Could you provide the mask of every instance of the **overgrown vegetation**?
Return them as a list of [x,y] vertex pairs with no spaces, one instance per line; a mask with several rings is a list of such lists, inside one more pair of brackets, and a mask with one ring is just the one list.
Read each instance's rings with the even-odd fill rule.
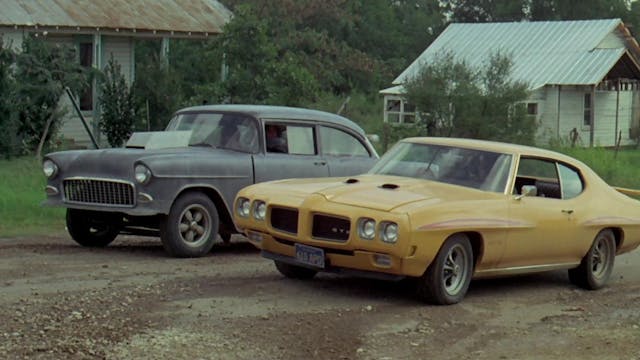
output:
[[456,59],[449,53],[442,53],[434,63],[426,64],[421,73],[405,84],[407,100],[420,110],[422,128],[418,127],[418,135],[473,138],[505,141],[532,145],[536,129],[534,119],[526,115],[525,109],[516,105],[527,99],[527,84],[510,80],[512,63],[509,57],[501,54],[493,54],[487,64],[482,68],[472,68],[466,63]]
[[18,127],[16,136],[21,139],[27,151],[39,153],[44,145],[55,137],[60,126],[64,111],[58,106],[60,99],[65,92],[65,88],[69,87],[72,91],[78,92],[88,85],[87,76],[83,69],[76,61],[75,51],[72,47],[46,42],[33,37],[24,38],[22,51],[16,56],[14,78],[15,76],[15,95],[11,99],[18,117],[17,122]]
[[[212,36],[209,40],[171,39],[168,63],[160,58],[160,40],[145,40],[136,42],[135,60],[136,78],[134,90],[139,119],[135,123],[135,130],[162,130],[177,108],[205,103],[259,103],[324,108],[325,103],[341,103],[349,97],[353,106],[349,108],[367,131],[378,133],[389,143],[402,136],[424,133],[424,129],[385,127],[381,123],[381,98],[377,96],[379,90],[385,87],[439,35],[449,22],[469,22],[620,18],[635,29],[640,29],[640,3],[623,0],[588,0],[583,2],[552,0],[507,0],[485,1],[449,0],[224,0],[224,4],[234,13],[234,18],[225,28],[222,36]],[[61,82],[66,87],[70,76],[75,78],[80,72],[58,61],[65,58],[72,65],[78,62],[72,49],[53,46],[46,55],[40,48],[46,46],[41,42],[25,43],[26,56],[19,61],[22,65],[7,68],[5,64],[0,64],[0,91],[3,98],[12,98],[10,112],[21,116],[2,116],[0,125],[11,134],[0,139],[0,150],[6,156],[11,148],[25,154],[35,150],[50,119],[51,131],[44,138],[45,142],[55,139],[59,116],[52,100],[59,92]],[[484,96],[483,118],[475,118],[484,125],[487,118],[504,119],[505,109],[492,103],[511,94],[503,93],[494,99]],[[466,136],[481,137],[504,130],[501,126],[474,127]],[[527,133],[502,139],[528,143]],[[0,56],[5,61],[22,57],[3,51]],[[475,74],[461,72],[455,75],[462,79]],[[472,85],[460,91],[478,91]],[[465,109],[457,106],[456,113],[461,116]],[[438,110],[423,109],[437,117]],[[518,129],[525,129],[520,122],[514,121]],[[515,119],[516,109],[507,119]],[[370,114],[363,119],[358,117],[363,113]]]
[[6,158],[16,154],[18,148],[15,136],[17,129],[15,122],[15,118],[12,114],[11,100],[15,87],[13,78],[10,75],[10,68],[13,63],[14,54],[7,47],[6,49],[0,36],[0,130],[0,154]]

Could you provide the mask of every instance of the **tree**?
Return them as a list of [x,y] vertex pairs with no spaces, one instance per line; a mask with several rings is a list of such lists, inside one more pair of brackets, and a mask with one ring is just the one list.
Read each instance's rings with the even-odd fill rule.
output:
[[104,71],[104,78],[101,83],[101,116],[99,120],[99,126],[102,132],[106,134],[109,144],[113,147],[120,147],[133,131],[137,113],[133,97],[133,93],[127,84],[121,70],[121,66],[112,56],[109,61]]
[[228,68],[226,77],[217,93],[224,98],[216,100],[237,103],[255,103],[289,105],[299,105],[303,99],[316,97],[317,93],[317,80],[302,64],[296,53],[278,48],[275,42],[270,39],[269,30],[269,25],[266,20],[258,17],[251,7],[241,6],[236,9],[236,17],[225,26],[224,33],[218,40]]
[[15,84],[11,75],[11,66],[14,60],[14,54],[9,48],[5,48],[1,36],[0,38],[0,130],[0,154],[5,157],[9,157],[13,155],[17,152],[16,136],[17,130],[14,117],[12,114],[12,103],[11,99],[15,88]]
[[630,2],[627,0],[530,0],[530,6],[529,4],[531,14],[530,19],[535,21],[548,20],[580,20],[610,18],[622,18],[626,17],[630,9]]
[[15,67],[16,95],[13,101],[18,114],[18,125],[17,134],[21,139],[28,150],[39,152],[51,139],[55,138],[65,111],[58,106],[60,98],[64,94],[66,86],[76,93],[88,86],[88,79],[87,74],[77,61],[75,50],[71,47],[59,44],[52,44],[35,37],[26,37],[23,42],[22,52],[17,55]]
[[[186,84],[181,75],[170,65],[164,64],[160,57],[160,41],[141,41],[136,43],[136,79],[133,85],[133,91],[135,95],[136,107],[141,110],[140,117],[146,117],[145,124],[137,126],[147,130],[163,130],[169,121],[174,112],[183,105],[183,88],[192,84]],[[188,105],[196,105],[192,103]]]
[[526,7],[529,0],[444,0],[443,4],[446,10],[450,15],[453,22],[498,22],[519,21],[526,18]]
[[510,79],[512,63],[509,57],[499,54],[492,55],[484,67],[477,69],[470,67],[466,62],[458,60],[450,53],[443,53],[432,63],[426,65],[418,76],[406,83],[406,99],[420,109],[424,135],[461,137],[496,140],[528,144],[533,143],[536,128],[534,119],[527,117],[521,104],[527,97],[527,85]]

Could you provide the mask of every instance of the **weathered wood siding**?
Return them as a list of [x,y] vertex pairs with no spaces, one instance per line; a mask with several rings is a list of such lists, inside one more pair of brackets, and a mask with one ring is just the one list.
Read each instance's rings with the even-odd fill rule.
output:
[[[574,127],[579,133],[577,144],[583,146],[590,146],[590,127],[584,125],[584,95],[591,92],[591,88],[582,86],[545,86],[544,105],[539,106],[540,115],[537,139],[538,143],[547,143],[556,138],[565,143],[570,143],[570,135]],[[621,144],[626,146],[635,142],[631,138],[629,129],[632,128],[634,112],[638,113],[638,109],[634,109],[634,99],[637,95],[638,91],[622,89],[619,93],[614,90],[609,91],[599,90],[595,91],[595,100],[593,105],[595,113],[594,124],[594,146],[615,146],[617,137],[616,128],[616,118],[618,132],[621,136]]]

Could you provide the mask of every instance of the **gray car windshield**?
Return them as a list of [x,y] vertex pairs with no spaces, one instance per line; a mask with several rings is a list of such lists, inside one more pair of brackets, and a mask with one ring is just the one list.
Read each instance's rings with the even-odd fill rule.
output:
[[404,142],[400,142],[387,152],[374,167],[370,170],[370,174],[392,175],[424,179],[488,191],[504,193],[513,156],[507,154],[464,148],[439,145]]
[[189,146],[203,146],[228,149],[238,151],[254,153],[259,150],[257,121],[251,117],[243,114],[203,112],[196,113],[182,113],[173,118],[167,127],[165,131],[183,131],[188,130],[192,132],[189,142]]

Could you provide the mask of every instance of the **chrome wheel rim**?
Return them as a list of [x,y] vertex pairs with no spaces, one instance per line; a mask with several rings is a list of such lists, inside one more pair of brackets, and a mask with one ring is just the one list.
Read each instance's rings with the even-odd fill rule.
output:
[[447,293],[454,296],[462,290],[468,276],[468,255],[463,246],[459,245],[455,245],[449,250],[444,263],[442,275],[442,282]]
[[180,216],[179,231],[182,241],[190,247],[197,247],[203,245],[209,237],[211,230],[211,218],[209,213],[206,208],[200,205],[191,205],[182,212]]
[[593,249],[591,253],[591,272],[594,277],[599,279],[604,277],[606,275],[608,267],[609,259],[611,255],[609,246],[608,246],[606,238],[599,238],[595,244]]

